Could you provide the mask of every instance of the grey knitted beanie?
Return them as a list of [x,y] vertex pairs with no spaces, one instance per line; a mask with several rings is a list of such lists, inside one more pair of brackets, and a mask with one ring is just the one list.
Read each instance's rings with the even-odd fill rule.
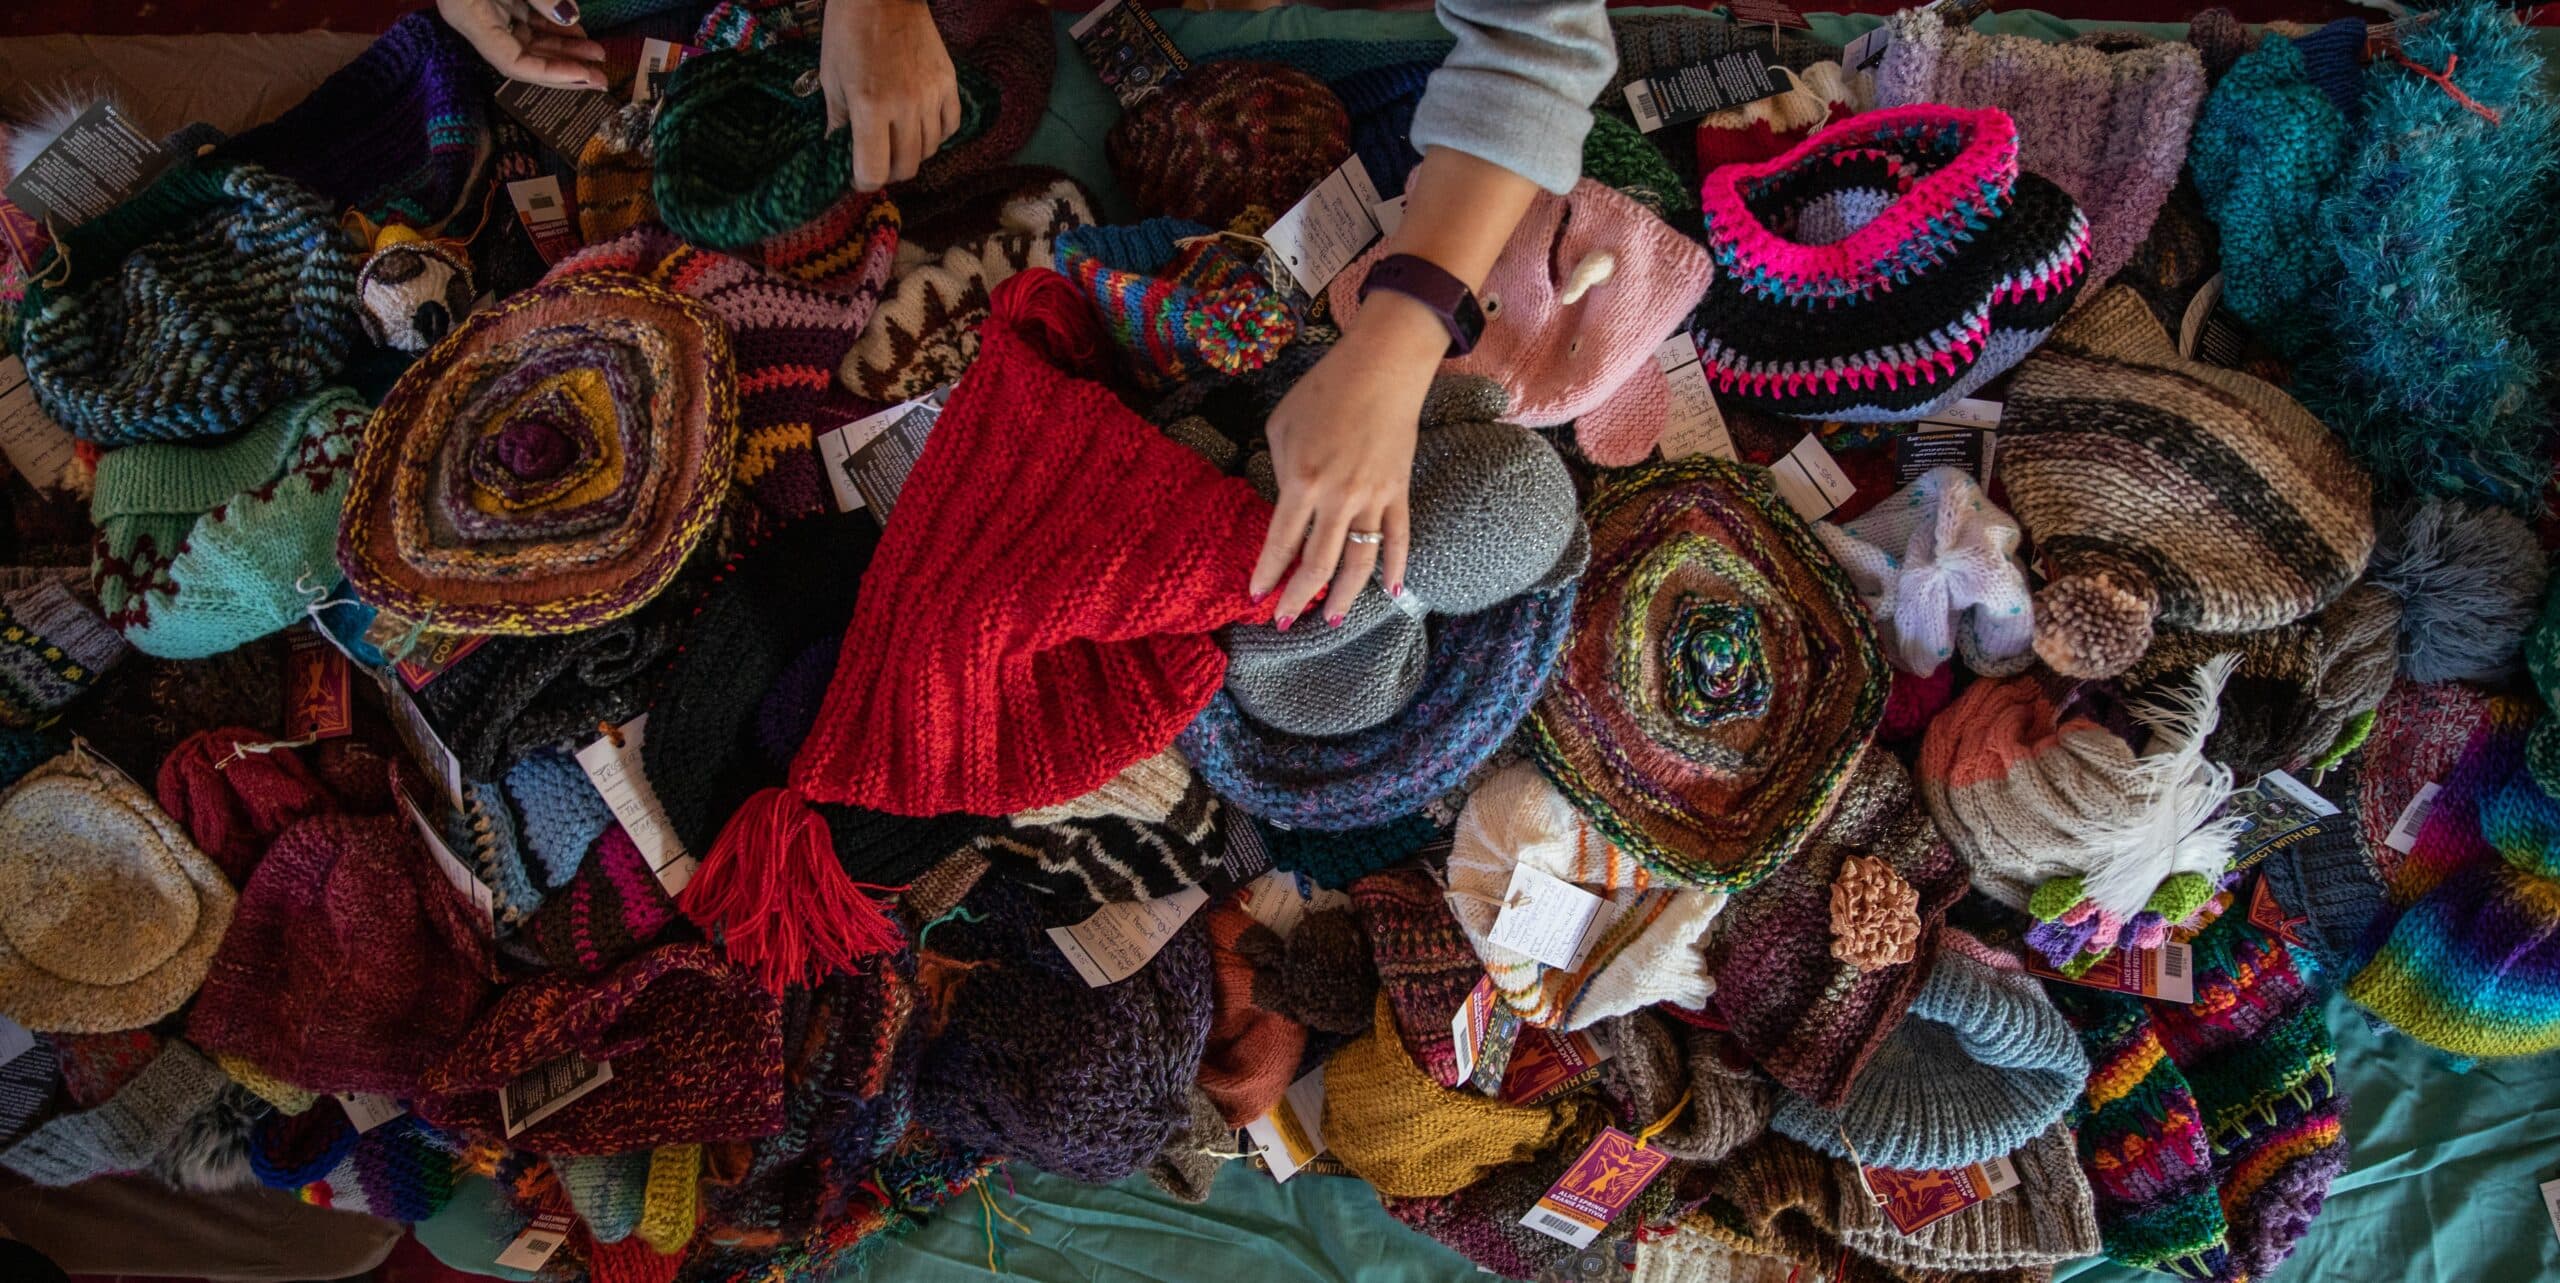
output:
[[1855,1165],[1836,1164],[1841,1244],[1855,1254],[1909,1271],[1942,1271],[1968,1274],[2012,1270],[2025,1271],[2100,1253],[2101,1246],[2091,1186],[2079,1165],[2072,1130],[2056,1122],[2010,1156],[2021,1180],[2016,1186],[1908,1234],[1895,1227],[1861,1185]]
[[223,1071],[188,1043],[170,1038],[152,1062],[100,1107],[52,1119],[0,1154],[0,1164],[43,1186],[61,1187],[106,1174],[143,1170],[193,1116],[210,1107],[231,1081]]

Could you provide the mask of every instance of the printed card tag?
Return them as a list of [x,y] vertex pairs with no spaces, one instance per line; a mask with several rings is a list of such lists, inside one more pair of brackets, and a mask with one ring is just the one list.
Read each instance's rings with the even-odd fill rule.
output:
[[1773,78],[1759,50],[1739,50],[1696,64],[1633,81],[1624,90],[1632,116],[1642,132],[1648,133],[1775,95],[1787,88],[1785,83]]
[[546,1213],[536,1217],[494,1260],[497,1266],[530,1273],[540,1271],[550,1258],[565,1243],[573,1220],[566,1214]]
[[2403,854],[2408,854],[2413,850],[2421,829],[2442,787],[2440,784],[2431,782],[2422,786],[2405,807],[2386,836],[2385,845]]
[[685,849],[647,779],[641,757],[648,717],[645,713],[576,752],[577,761],[671,898],[685,890],[699,862]]
[[2078,977],[2066,975],[2046,962],[2040,955],[2029,949],[2024,962],[2029,974],[2090,988],[2184,1004],[2194,1002],[2190,944],[2172,939],[2156,949],[2115,949]]
[[0,1065],[5,1065],[32,1049],[37,1041],[35,1034],[4,1015],[0,1015]]
[[1490,976],[1479,979],[1453,1016],[1452,1033],[1459,1082],[1464,1083],[1474,1077],[1485,1034],[1492,1022],[1495,997]]
[[1879,67],[1891,41],[1891,25],[1881,23],[1851,40],[1843,49],[1839,65],[1848,73],[1871,72]]
[[638,66],[631,85],[631,103],[645,104],[659,97],[665,82],[682,63],[702,53],[700,48],[656,38],[648,38],[643,41]]
[[[880,410],[819,435],[816,441],[838,510],[845,513],[871,506],[885,526],[887,510],[915,462],[949,392],[947,386],[922,397]],[[875,506],[870,496],[880,496]]]
[[1200,888],[1188,887],[1169,895],[1142,901],[1124,901],[1105,904],[1085,920],[1070,926],[1047,928],[1048,935],[1089,987],[1103,987],[1133,975],[1150,961],[1210,897]]
[[1284,939],[1293,935],[1308,913],[1324,909],[1347,908],[1351,902],[1348,894],[1315,886],[1301,875],[1283,871],[1271,871],[1263,874],[1241,889],[1238,904],[1256,921]]
[[538,1067],[506,1083],[500,1091],[500,1107],[505,1136],[512,1139],[612,1080],[610,1061],[589,1061],[573,1052]]
[[2006,1156],[1960,1169],[1911,1171],[1861,1166],[1859,1171],[1867,1187],[1900,1234],[1911,1235],[1938,1221],[2020,1185],[2021,1181],[2014,1164]]
[[477,876],[476,872],[458,858],[444,839],[439,827],[404,789],[396,789],[395,795],[445,879],[471,906],[482,938],[495,938],[495,899],[493,890]]
[[64,489],[67,472],[75,457],[75,442],[70,433],[48,417],[39,405],[20,357],[0,357],[0,454],[4,454],[11,468],[38,490],[58,492]]
[[1254,1143],[1276,1181],[1285,1182],[1326,1149],[1321,1127],[1324,1100],[1323,1069],[1320,1065],[1287,1087],[1282,1100],[1264,1115],[1246,1124],[1244,1130]]
[[1655,357],[1664,372],[1672,395],[1670,412],[1660,444],[1661,457],[1671,462],[1705,453],[1729,460],[1740,458],[1703,368],[1693,337],[1684,333],[1671,336],[1658,346]]
[[403,655],[393,664],[393,670],[412,692],[421,690],[488,641],[489,634],[460,635],[422,631]]
[[1145,7],[1131,0],[1111,0],[1078,20],[1068,31],[1080,54],[1124,109],[1146,99],[1186,72],[1191,64]]
[[465,808],[464,783],[459,762],[407,690],[377,674],[377,683],[383,692],[395,733],[413,757],[442,787],[449,805],[458,811]]
[[1520,1031],[1498,1098],[1507,1103],[1525,1105],[1540,1103],[1580,1086],[1594,1077],[1608,1054],[1586,1031],[1559,1032],[1531,1026]]
[[1765,24],[1807,30],[1812,30],[1809,20],[1793,6],[1781,0],[1728,0],[1728,8],[1733,22],[1745,25]]
[[170,150],[133,127],[113,103],[101,101],[86,109],[11,180],[2,194],[32,220],[66,230],[88,221],[127,201],[160,176],[177,159]]
[[1347,160],[1272,224],[1263,237],[1299,287],[1311,297],[1321,295],[1331,281],[1380,236],[1380,227],[1371,210],[1381,202],[1357,155]]
[[1896,437],[1895,482],[1897,488],[1908,486],[1930,471],[1942,467],[1950,467],[1965,472],[1979,482],[1987,483],[1990,434],[1978,430],[1961,429],[1936,431],[1916,430]]
[[1771,465],[1770,471],[1779,494],[1806,522],[1818,521],[1855,494],[1855,486],[1842,471],[1816,435],[1809,433],[1786,455]]
[[595,90],[567,89],[510,80],[503,82],[495,94],[496,103],[558,156],[574,161],[605,121],[620,106],[611,94]]
[[1524,863],[1517,865],[1487,940],[1553,968],[1569,970],[1578,965],[1593,933],[1592,928],[1604,902],[1600,896]]
[[357,1092],[353,1093],[337,1093],[336,1098],[349,1121],[359,1134],[368,1132],[406,1113],[406,1108],[390,1097],[376,1093]]
[[538,253],[546,264],[556,264],[580,248],[581,238],[571,217],[569,202],[556,177],[545,175],[539,177],[508,182],[507,190],[511,203]]
[[1604,1129],[1522,1219],[1522,1225],[1580,1248],[1587,1246],[1614,1221],[1670,1162],[1670,1156],[1659,1150],[1639,1147],[1631,1135],[1613,1126]]
[[2234,841],[2233,869],[2245,869],[2354,822],[2336,806],[2286,772],[2268,772],[2249,787],[2236,792],[2222,810],[2222,818],[2240,821]]
[[315,741],[347,736],[353,731],[353,664],[343,652],[313,626],[306,624],[288,631],[285,670],[285,737],[297,741]]
[[2290,944],[2300,946],[2306,943],[2302,930],[2308,923],[2307,916],[2290,914],[2278,902],[2262,871],[2254,883],[2247,918],[2252,925],[2277,936]]

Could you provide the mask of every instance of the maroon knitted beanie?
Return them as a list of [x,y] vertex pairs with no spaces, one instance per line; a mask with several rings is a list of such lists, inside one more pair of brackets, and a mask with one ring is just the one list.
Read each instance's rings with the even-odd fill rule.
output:
[[1117,180],[1143,213],[1185,219],[1223,230],[1250,206],[1276,217],[1285,212],[1351,154],[1348,112],[1331,90],[1308,74],[1277,63],[1240,60],[1203,63],[1125,113],[1106,138],[1107,155]]
[[1407,1053],[1441,1085],[1455,1087],[1460,1079],[1451,1019],[1486,972],[1433,875],[1420,867],[1398,867],[1363,877],[1350,886],[1355,912],[1373,950],[1381,991],[1388,1001]]
[[291,747],[250,753],[239,748],[273,743],[273,736],[253,728],[230,726],[198,732],[177,745],[161,763],[156,783],[156,799],[163,810],[179,823],[236,887],[247,883],[259,859],[291,823],[317,813],[342,809],[326,786]]

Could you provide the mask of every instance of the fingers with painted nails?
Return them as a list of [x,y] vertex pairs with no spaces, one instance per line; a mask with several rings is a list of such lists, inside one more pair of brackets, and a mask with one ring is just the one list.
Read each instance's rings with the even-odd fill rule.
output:
[[583,33],[575,0],[438,0],[439,15],[499,73],[509,79],[567,89],[605,89],[604,49]]

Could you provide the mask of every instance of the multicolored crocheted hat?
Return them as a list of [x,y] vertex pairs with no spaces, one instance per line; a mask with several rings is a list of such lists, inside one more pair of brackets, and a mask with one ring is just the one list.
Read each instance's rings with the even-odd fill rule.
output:
[[1168,216],[1227,231],[1250,209],[1267,221],[1285,212],[1350,155],[1349,119],[1341,101],[1319,80],[1293,68],[1273,62],[1224,60],[1201,63],[1124,113],[1104,141],[1111,167],[1123,190],[1144,214]]
[[2089,224],[2067,195],[2044,178],[2019,174],[2017,127],[2000,110],[1911,106],[1863,113],[1829,126],[1771,162],[1719,167],[1705,177],[1702,198],[1716,273],[1694,325],[1704,369],[1719,397],[1798,417],[1855,421],[1917,419],[1973,391],[2026,356],[2071,306],[2088,274]]
[[1485,974],[1481,963],[1447,903],[1443,888],[1429,870],[1410,865],[1369,874],[1350,885],[1354,911],[1369,946],[1379,980],[1379,998],[1391,1012],[1396,1036],[1401,1037],[1406,1053],[1432,1080],[1446,1087],[1460,1083],[1450,1020]]
[[337,372],[362,334],[356,285],[361,250],[319,198],[289,179],[254,165],[192,161],[176,165],[140,194],[98,217],[59,233],[52,270],[31,275],[12,344],[44,413],[79,438],[104,447],[219,437],[241,430],[289,399],[314,390]]
[[104,622],[96,605],[60,579],[47,579],[0,595],[0,726],[34,730],[54,723],[68,706],[116,666],[128,652],[123,639]]
[[556,276],[473,316],[402,375],[368,425],[347,499],[338,555],[353,590],[369,604],[445,632],[542,635],[587,629],[630,613],[666,586],[709,528],[730,482],[740,401],[727,328],[714,309],[627,275],[598,271]]
[[2013,378],[2001,423],[2000,470],[2013,509],[2028,532],[2047,578],[2036,599],[2036,653],[2064,675],[2095,678],[2121,673],[2148,647],[2155,622],[2208,632],[2247,632],[2292,622],[2324,607],[2363,572],[2374,542],[2371,480],[2330,431],[2286,394],[2255,378],[2181,357],[2136,290],[2119,286],[2077,311]]
[[1532,748],[1560,789],[1609,837],[1669,885],[1741,889],[1759,880],[1799,849],[1832,807],[1883,713],[1889,672],[1849,581],[1761,471],[1704,457],[1621,473],[1594,494],[1587,509],[1594,554],[1560,670],[1530,719]]
[[1193,377],[1240,374],[1260,367],[1297,336],[1297,319],[1287,300],[1253,261],[1199,223],[1160,217],[1131,225],[1087,226],[1062,232],[1051,241],[1055,269],[1090,295],[1113,342],[1125,353],[1127,366],[1142,387],[1159,388]]

